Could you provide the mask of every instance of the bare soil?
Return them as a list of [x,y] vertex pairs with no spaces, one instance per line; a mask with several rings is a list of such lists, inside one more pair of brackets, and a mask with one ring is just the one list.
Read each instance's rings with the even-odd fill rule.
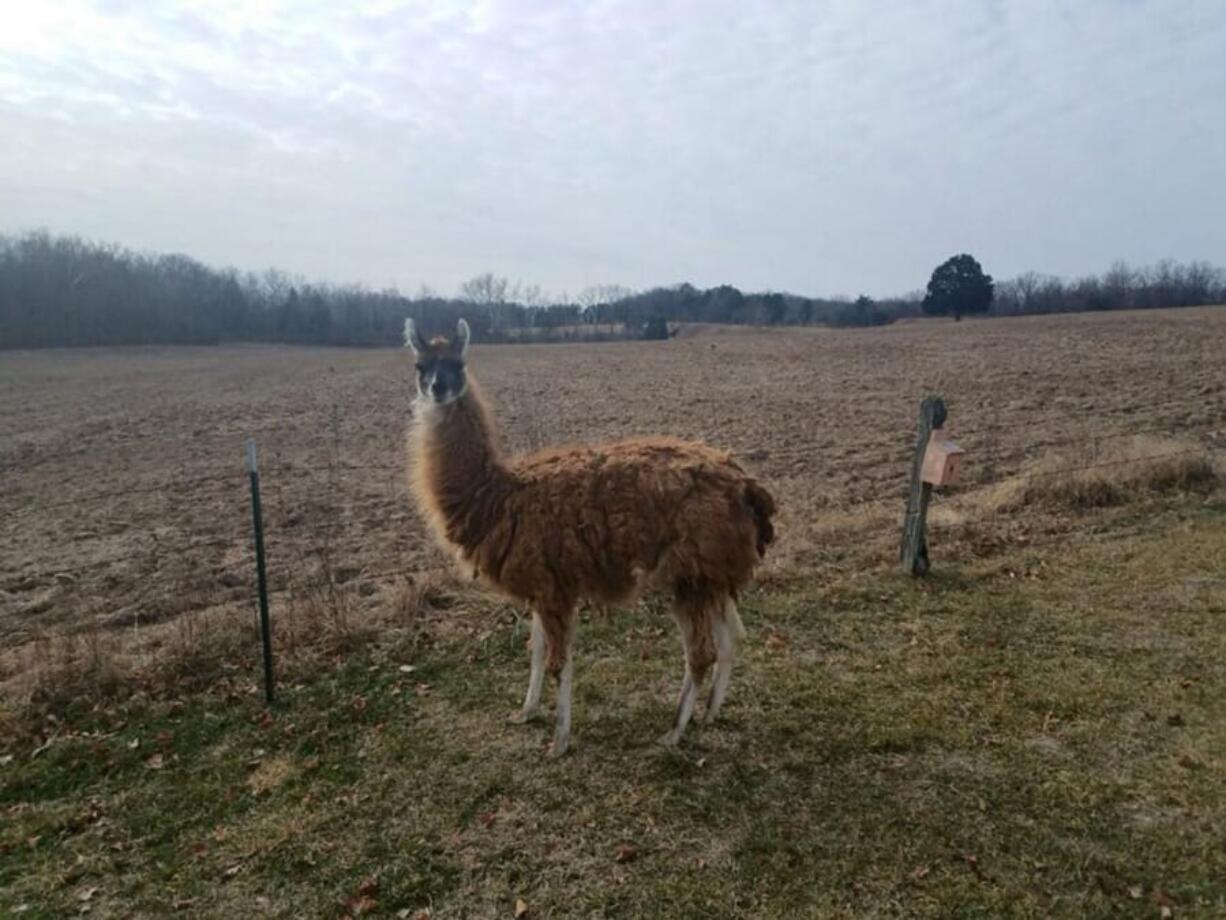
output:
[[[398,351],[232,346],[215,348],[146,348],[0,353],[0,558],[0,644],[11,649],[52,629],[149,624],[206,607],[251,603],[251,526],[243,440],[253,436],[259,445],[273,590],[282,591],[315,580],[360,585],[446,564],[421,533],[405,485],[403,439],[412,408],[407,356]],[[1015,472],[1056,445],[1083,444],[1145,430],[1219,446],[1226,440],[1225,309],[1208,308],[973,321],[928,321],[870,330],[720,330],[704,326],[669,342],[474,348],[470,366],[490,397],[506,444],[512,451],[662,432],[732,447],[767,481],[781,502],[780,541],[771,553],[771,572],[807,571],[848,558],[839,528],[868,522],[892,528],[905,483],[917,401],[927,392],[942,393],[950,406],[950,428],[968,453],[964,490]]]

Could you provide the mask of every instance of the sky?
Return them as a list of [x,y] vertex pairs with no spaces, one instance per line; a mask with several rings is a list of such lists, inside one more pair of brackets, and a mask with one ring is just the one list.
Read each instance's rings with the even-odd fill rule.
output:
[[5,3],[0,38],[0,233],[45,229],[246,269],[275,266],[310,279],[454,293],[463,279],[488,270],[559,294],[609,282],[639,288],[682,281],[821,296],[890,295],[922,288],[936,263],[968,250],[998,279],[1032,269],[1065,277],[1104,271],[1116,258],[1143,265],[1165,258],[1226,263],[1226,8],[1222,0],[853,0],[649,2],[370,2],[15,0]]

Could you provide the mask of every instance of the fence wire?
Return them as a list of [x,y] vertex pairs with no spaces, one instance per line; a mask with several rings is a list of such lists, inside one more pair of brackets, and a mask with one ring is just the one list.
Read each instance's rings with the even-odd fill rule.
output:
[[[357,512],[376,513],[389,502],[408,501],[407,496],[393,489],[374,495],[355,495],[346,487],[346,472],[382,471],[399,475],[408,472],[405,459],[387,463],[275,462],[262,468],[269,572],[274,591],[350,590],[355,585],[414,576],[411,558],[390,565],[372,561],[350,539],[370,539],[371,522],[351,518]],[[255,602],[250,506],[245,495],[233,504],[232,523],[219,533],[178,543],[174,537],[150,531],[147,544],[128,553],[66,566],[44,564],[34,569],[10,565],[0,588],[74,582],[111,570],[141,582],[137,600],[125,599],[121,608],[150,603],[157,591],[173,591],[193,577],[193,569],[208,568],[202,579],[215,587],[200,595],[200,604]],[[892,512],[881,520],[882,533],[901,519],[914,447],[912,432],[900,433],[896,443],[872,445],[879,456],[855,469],[859,482],[844,483],[838,508],[860,512],[869,519],[877,509]],[[1033,442],[1010,456],[974,453],[974,445],[990,443],[994,434],[1016,431],[1001,426],[961,432],[960,441],[972,451],[966,463],[990,468],[1011,463],[1030,464],[1037,450],[1095,447],[1105,441],[1150,434],[1211,439],[1226,420],[1216,417],[1187,425],[1161,423],[1120,431]],[[20,516],[24,526],[30,515],[72,508],[82,511],[138,497],[161,494],[186,502],[204,488],[218,484],[246,488],[248,476],[238,472],[200,475],[85,494],[51,502],[26,501],[8,510],[10,522]],[[989,475],[959,484],[952,496],[1013,481],[1082,474],[1087,472],[1163,462],[1215,450],[1210,443],[1152,454]],[[776,471],[765,479],[814,475],[814,469],[778,472],[778,463],[812,460],[831,446],[827,441],[734,453],[755,455],[748,465]],[[430,545],[407,514],[382,518],[383,529],[395,525],[395,539],[384,544],[384,550],[419,558]],[[328,472],[327,488],[300,495],[294,474]],[[1002,540],[1025,547],[1045,545],[1034,539],[1005,535]],[[225,564],[199,562],[203,550],[226,555]],[[1070,535],[1050,534],[1041,539],[1059,542]],[[894,470],[884,477],[865,476],[883,469]],[[229,490],[216,490],[209,498],[227,497]],[[289,527],[283,522],[301,512],[301,518]],[[106,615],[105,600],[94,613]],[[309,519],[312,514],[323,517],[323,524]]]

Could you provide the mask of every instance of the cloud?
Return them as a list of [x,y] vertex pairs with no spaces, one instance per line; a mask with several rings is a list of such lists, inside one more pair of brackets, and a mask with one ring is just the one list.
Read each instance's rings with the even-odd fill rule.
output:
[[1213,0],[1169,4],[1091,0],[1071,6],[1051,0],[954,0],[882,5],[841,0],[789,3],[364,3],[219,2],[158,5],[78,2],[24,5],[0,36],[0,113],[9,142],[0,148],[1,229],[45,226],[250,268],[274,264],[311,276],[453,289],[462,278],[487,269],[569,290],[600,280],[642,285],[683,280],[820,293],[891,293],[921,286],[932,266],[956,250],[973,250],[998,277],[1031,268],[1068,274],[1103,269],[1112,259],[1217,258],[1226,250],[1223,185],[1226,10]]

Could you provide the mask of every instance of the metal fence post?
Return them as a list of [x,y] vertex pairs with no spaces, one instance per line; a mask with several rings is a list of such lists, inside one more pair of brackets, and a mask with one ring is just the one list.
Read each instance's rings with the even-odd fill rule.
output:
[[265,694],[267,702],[271,704],[274,699],[274,687],[271,626],[268,599],[263,529],[258,467],[255,441],[250,437],[246,443],[247,464],[250,481],[256,557],[260,629],[262,642]]

